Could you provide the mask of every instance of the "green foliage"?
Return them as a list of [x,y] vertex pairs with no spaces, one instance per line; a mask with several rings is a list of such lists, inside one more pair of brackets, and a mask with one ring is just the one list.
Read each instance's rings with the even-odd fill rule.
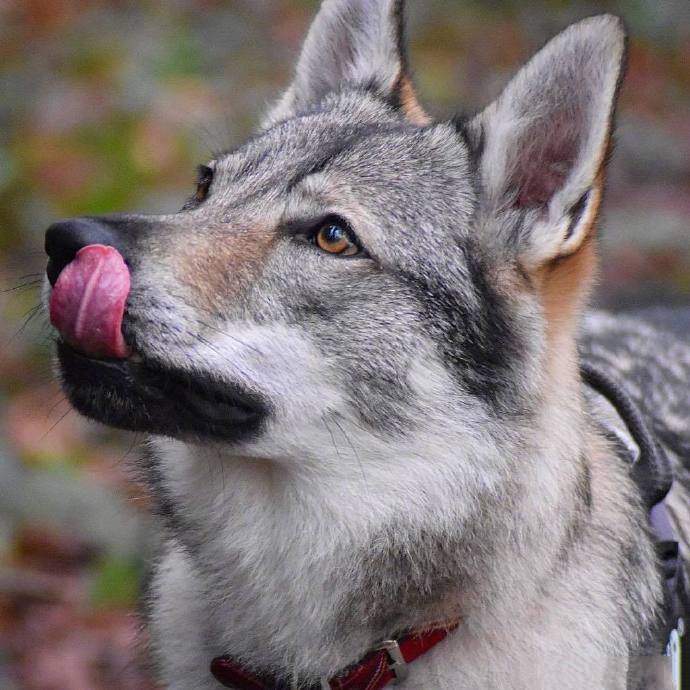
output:
[[163,80],[181,76],[191,76],[202,75],[208,71],[203,46],[199,45],[191,35],[181,30],[173,35],[156,61],[156,76]]
[[96,567],[95,576],[91,593],[91,605],[95,608],[129,608],[134,606],[138,596],[141,573],[141,566],[138,561],[112,556],[108,556],[100,561]]

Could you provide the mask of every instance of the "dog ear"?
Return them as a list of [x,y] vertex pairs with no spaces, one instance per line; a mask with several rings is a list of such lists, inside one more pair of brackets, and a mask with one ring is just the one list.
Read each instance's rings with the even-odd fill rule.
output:
[[293,116],[316,105],[328,94],[349,85],[373,89],[401,110],[410,121],[417,124],[426,124],[428,119],[415,97],[407,67],[404,40],[404,0],[325,0],[311,26],[303,46],[292,85],[265,119],[264,125]]
[[620,20],[609,14],[586,19],[569,27],[553,39],[522,68],[497,99],[469,124],[468,135],[477,155],[483,190],[483,203],[489,214],[513,213],[516,220],[521,219],[518,246],[521,262],[529,271],[572,255],[585,245],[592,232],[600,202],[614,109],[623,69],[626,37]]

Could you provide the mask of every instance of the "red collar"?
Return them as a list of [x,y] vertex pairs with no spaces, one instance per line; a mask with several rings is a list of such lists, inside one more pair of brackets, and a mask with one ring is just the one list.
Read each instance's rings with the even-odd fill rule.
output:
[[[402,680],[407,674],[406,665],[424,654],[441,641],[453,630],[457,628],[457,624],[449,627],[430,629],[423,632],[409,634],[396,640],[387,640],[367,655],[354,667],[328,680],[324,679],[310,690],[378,690],[394,680]],[[227,656],[214,658],[210,665],[211,673],[222,685],[239,690],[289,690],[289,683],[280,682],[266,675],[254,675]]]

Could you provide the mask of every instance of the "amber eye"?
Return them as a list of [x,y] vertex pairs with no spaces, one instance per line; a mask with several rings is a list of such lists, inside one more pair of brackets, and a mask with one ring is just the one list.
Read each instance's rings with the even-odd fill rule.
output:
[[354,240],[351,231],[343,224],[337,221],[327,221],[319,228],[314,236],[314,243],[321,249],[329,253],[347,256],[358,254],[361,250]]

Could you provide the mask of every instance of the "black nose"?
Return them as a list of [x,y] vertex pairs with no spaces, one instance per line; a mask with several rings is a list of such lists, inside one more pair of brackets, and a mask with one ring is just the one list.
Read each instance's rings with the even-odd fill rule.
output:
[[115,235],[112,228],[94,218],[77,218],[59,221],[51,225],[46,232],[45,243],[45,250],[49,257],[48,265],[46,270],[49,281],[54,286],[60,273],[65,266],[70,263],[80,249],[91,244],[101,244],[111,246],[116,246]]

